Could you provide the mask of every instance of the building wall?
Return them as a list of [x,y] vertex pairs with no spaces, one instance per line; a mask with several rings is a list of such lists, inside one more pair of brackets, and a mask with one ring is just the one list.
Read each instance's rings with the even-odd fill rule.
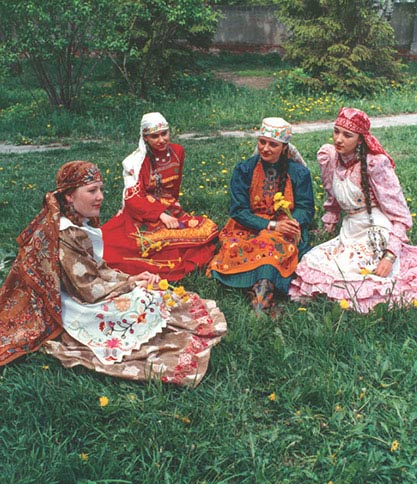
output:
[[[286,38],[285,28],[276,18],[274,13],[276,9],[272,7],[248,7],[222,6],[217,9],[222,13],[214,38],[214,45],[240,48],[250,46],[255,49],[263,47],[269,50],[278,50]],[[398,48],[417,55],[417,2],[413,0],[398,1],[394,2],[390,23],[393,27],[397,41]]]

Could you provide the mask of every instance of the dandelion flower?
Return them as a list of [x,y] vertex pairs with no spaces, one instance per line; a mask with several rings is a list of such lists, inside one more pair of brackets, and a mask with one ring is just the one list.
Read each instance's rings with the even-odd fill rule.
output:
[[393,452],[397,451],[399,446],[399,442],[396,440],[394,440],[391,445],[391,449],[390,447],[391,452]]
[[307,308],[303,307],[300,307],[296,310],[301,311],[307,311]]
[[417,300],[415,299],[413,299],[411,303],[414,307],[417,307]]
[[349,309],[350,305],[348,301],[346,299],[342,299],[339,304],[340,304],[340,307],[344,310]]
[[109,400],[108,397],[104,396],[100,396],[102,397],[99,397],[99,403],[100,407],[104,407],[108,405],[109,404]]
[[270,401],[275,401],[276,399],[276,393],[274,392],[272,392],[268,397]]
[[169,285],[168,281],[165,279],[161,279],[163,280],[160,280],[158,285],[160,289],[164,291],[168,289]]
[[80,459],[84,462],[88,461],[88,454],[84,453],[81,453],[80,455]]

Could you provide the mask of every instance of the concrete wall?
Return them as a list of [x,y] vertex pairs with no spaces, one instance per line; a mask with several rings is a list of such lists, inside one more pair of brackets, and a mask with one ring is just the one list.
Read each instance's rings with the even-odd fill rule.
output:
[[[285,28],[276,18],[274,14],[276,7],[245,7],[223,6],[218,8],[222,15],[214,39],[214,44],[218,46],[240,47],[250,46],[255,49],[262,47],[269,50],[278,50],[286,38]],[[417,55],[417,1],[412,0],[400,1],[396,0],[393,5],[393,10],[390,22],[394,29],[398,48]]]

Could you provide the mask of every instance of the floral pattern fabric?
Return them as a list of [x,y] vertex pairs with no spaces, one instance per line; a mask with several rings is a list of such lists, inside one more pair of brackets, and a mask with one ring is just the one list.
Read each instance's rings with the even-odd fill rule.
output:
[[[353,310],[366,313],[379,303],[385,302],[400,304],[406,303],[417,297],[417,269],[414,262],[417,257],[417,248],[407,244],[406,230],[411,226],[411,218],[400,185],[389,160],[383,155],[368,155],[368,171],[371,190],[372,222],[366,210],[365,199],[360,183],[360,163],[348,164],[340,163],[333,145],[325,145],[319,152],[318,157],[327,198],[324,205],[326,210],[323,221],[327,223],[334,223],[338,221],[343,210],[344,215],[339,235],[327,242],[315,247],[301,259],[296,271],[297,276],[292,282],[289,293],[292,299],[303,301],[318,294],[326,294],[330,299],[338,301],[346,299]],[[386,248],[393,252],[397,257],[390,275],[384,278],[372,274],[379,262]]]
[[190,292],[188,302],[179,301],[173,309],[167,308],[163,291],[149,291],[128,281],[128,276],[109,267],[94,250],[101,245],[91,239],[92,228],[75,227],[64,224],[66,228],[60,232],[60,261],[62,269],[62,313],[65,332],[59,341],[50,341],[45,344],[46,352],[60,359],[65,366],[72,367],[80,364],[107,374],[138,380],[154,378],[167,382],[195,386],[201,381],[208,367],[211,347],[219,342],[227,327],[223,314],[212,301],[204,301],[196,294]]
[[231,183],[231,217],[219,235],[221,246],[219,251],[210,262],[207,273],[218,279],[223,283],[235,287],[249,287],[261,279],[270,279],[278,290],[284,292],[288,291],[289,279],[294,272],[299,256],[309,249],[308,238],[308,227],[314,213],[314,202],[310,174],[307,168],[293,161],[289,161],[288,176],[284,195],[292,215],[300,224],[302,231],[302,238],[298,242],[267,229],[269,221],[276,220],[284,216],[283,212],[276,213],[274,209],[274,196],[278,191],[278,175],[276,167],[263,162],[257,154],[255,156],[236,166]]
[[[149,157],[145,158],[135,184],[125,189],[123,210],[102,226],[104,245],[104,258],[110,266],[129,274],[136,274],[146,270],[153,273],[157,273],[171,281],[179,280],[187,273],[205,265],[211,258],[214,253],[214,240],[218,234],[217,225],[208,218],[189,214],[184,211],[179,202],[179,197],[184,159],[184,151],[181,145],[170,144],[171,157],[158,161],[154,170]],[[179,229],[168,229],[158,218],[164,211],[179,220]],[[133,168],[129,178],[134,176]]]

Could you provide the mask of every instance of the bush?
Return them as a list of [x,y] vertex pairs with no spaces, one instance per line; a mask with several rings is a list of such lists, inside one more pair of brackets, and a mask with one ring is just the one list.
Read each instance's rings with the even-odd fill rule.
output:
[[395,42],[393,30],[386,19],[379,15],[373,7],[374,0],[359,0],[352,2],[344,0],[283,0],[279,4],[278,18],[285,24],[289,31],[289,39],[284,45],[285,50],[284,59],[291,61],[303,69],[309,82],[311,77],[319,81],[322,89],[350,95],[362,95],[371,93],[383,87],[391,80],[402,80],[402,64],[396,59]]

